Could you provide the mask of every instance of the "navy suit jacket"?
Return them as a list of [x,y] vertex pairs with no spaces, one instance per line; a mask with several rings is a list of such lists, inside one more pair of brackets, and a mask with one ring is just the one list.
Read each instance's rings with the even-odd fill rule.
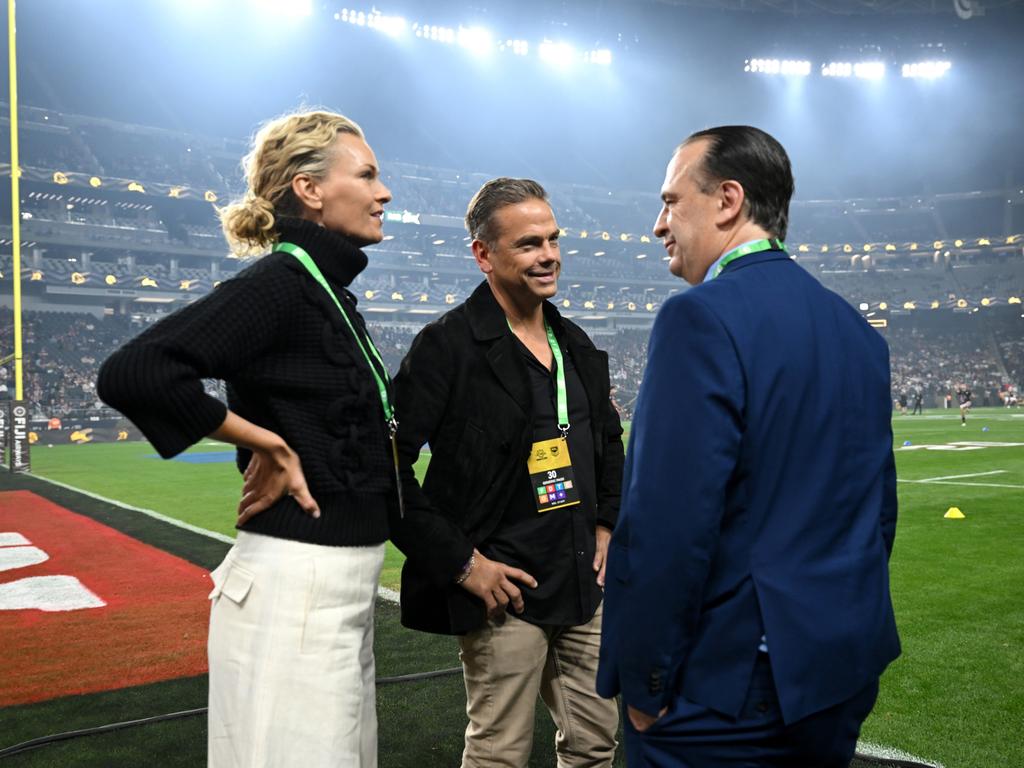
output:
[[648,362],[636,408],[625,469],[622,504],[608,559],[598,691],[653,715],[677,695],[732,717],[740,713],[749,686],[761,636],[765,635],[784,720],[789,723],[852,697],[877,678],[900,651],[889,588],[888,563],[897,521],[896,479],[892,448],[889,360],[886,342],[845,300],[825,288],[781,251],[766,251],[736,259],[717,277],[668,300],[658,314],[649,342]]

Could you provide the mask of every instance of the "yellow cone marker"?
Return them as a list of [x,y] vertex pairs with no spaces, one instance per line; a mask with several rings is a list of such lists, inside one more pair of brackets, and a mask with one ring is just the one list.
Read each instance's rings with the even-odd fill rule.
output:
[[962,512],[958,507],[950,507],[947,511],[944,516],[945,519],[965,519],[965,516]]

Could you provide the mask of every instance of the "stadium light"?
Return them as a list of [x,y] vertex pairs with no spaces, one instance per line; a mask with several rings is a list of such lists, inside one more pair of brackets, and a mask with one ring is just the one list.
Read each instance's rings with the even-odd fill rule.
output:
[[902,64],[902,75],[905,78],[922,79],[937,79],[944,76],[948,72],[951,67],[951,62],[947,61],[921,61],[923,62],[908,63]]
[[528,55],[529,49],[529,44],[527,40],[513,39],[502,41],[498,46],[501,51],[509,50],[514,54],[520,56],[524,56]]
[[830,62],[821,66],[821,75],[827,77],[833,77],[848,78],[853,76],[853,63],[849,62]]
[[[534,44],[525,39],[500,37],[488,29],[478,26],[461,24],[456,27],[440,26],[419,21],[410,23],[403,16],[386,16],[374,7],[370,11],[344,8],[333,14],[334,20],[357,27],[363,27],[382,32],[392,37],[398,37],[410,31],[417,38],[447,44],[455,44],[473,54],[486,55],[496,50],[524,57],[529,55]],[[609,48],[595,49],[582,53],[570,43],[546,39],[536,46],[540,59],[559,68],[566,68],[581,61],[602,66],[611,66],[613,55]],[[253,0],[265,5],[302,11],[303,16],[311,13],[313,0],[296,0],[294,9],[284,0]]]
[[584,54],[584,61],[593,64],[608,66],[612,61],[612,52],[608,49],[596,49],[588,52]]
[[378,13],[374,13],[367,18],[367,26],[377,30],[391,37],[398,37],[406,32],[408,25],[405,19],[399,16],[386,16]]
[[855,63],[853,68],[854,76],[861,79],[874,80],[879,80],[885,77],[885,63],[881,61],[868,61],[866,62],[859,62]]
[[418,23],[414,23],[412,27],[416,36],[425,39],[437,42],[448,44],[454,43],[456,39],[456,31],[452,28],[434,25],[422,25]]
[[576,57],[576,53],[573,47],[567,43],[561,42],[557,43],[549,40],[545,40],[538,46],[538,54],[541,60],[560,68],[565,68],[571,65],[574,61]]
[[805,77],[811,74],[811,62],[804,60],[789,60],[753,58],[745,61],[744,71],[748,73]]
[[493,44],[491,33],[487,30],[481,27],[464,27],[460,26],[458,30],[457,37],[458,44],[472,53],[476,55],[486,55],[492,52]]

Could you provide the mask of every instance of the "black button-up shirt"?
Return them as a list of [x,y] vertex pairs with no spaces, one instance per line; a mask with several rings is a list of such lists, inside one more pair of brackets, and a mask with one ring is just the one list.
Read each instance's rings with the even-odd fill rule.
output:
[[[535,624],[573,626],[587,623],[593,616],[603,596],[592,566],[595,553],[596,501],[596,481],[595,454],[587,395],[570,356],[563,348],[570,427],[567,439],[574,474],[581,501],[576,505],[538,513],[534,489],[523,457],[522,478],[503,515],[502,522],[479,548],[487,557],[523,569],[538,581],[537,589],[524,589],[525,611],[517,617]],[[529,372],[533,403],[533,442],[558,438],[556,361],[549,372],[517,338],[517,344]]]

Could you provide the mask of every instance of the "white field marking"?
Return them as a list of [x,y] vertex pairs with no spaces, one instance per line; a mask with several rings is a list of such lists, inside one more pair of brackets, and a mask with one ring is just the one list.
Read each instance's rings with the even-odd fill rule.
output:
[[48,612],[62,612],[103,607],[107,604],[82,584],[77,578],[67,575],[51,575],[49,576],[27,577],[0,585],[0,611],[24,610],[33,609]]
[[901,445],[893,450],[906,451],[924,450],[937,451],[970,451],[991,448],[1022,447],[1024,443],[1016,442],[963,441],[957,441],[944,444],[921,444]]
[[28,545],[22,546],[6,547],[0,550],[0,572],[19,569],[45,562],[49,559],[49,555],[37,547]]
[[31,544],[31,542],[18,532],[0,532],[0,547],[17,546],[22,546]]
[[[220,533],[186,523],[155,511],[130,505],[89,492],[67,484],[38,475],[31,476],[41,480],[117,507],[140,513],[169,524],[231,545],[235,544],[235,539]],[[379,595],[388,602],[398,603],[398,592],[384,587],[379,587]]]
[[993,471],[947,476],[942,476],[919,479],[918,482],[927,482],[959,479],[993,475],[1006,473],[1006,470],[993,470]]
[[931,484],[940,485],[963,486],[1014,489],[1024,489],[1024,485],[968,482],[962,481],[935,481],[909,480],[899,479],[897,482],[917,484]]
[[857,753],[873,758],[892,760],[899,760],[919,763],[936,768],[944,768],[944,766],[940,763],[921,758],[901,750],[871,743],[863,741],[858,741],[856,749]]

